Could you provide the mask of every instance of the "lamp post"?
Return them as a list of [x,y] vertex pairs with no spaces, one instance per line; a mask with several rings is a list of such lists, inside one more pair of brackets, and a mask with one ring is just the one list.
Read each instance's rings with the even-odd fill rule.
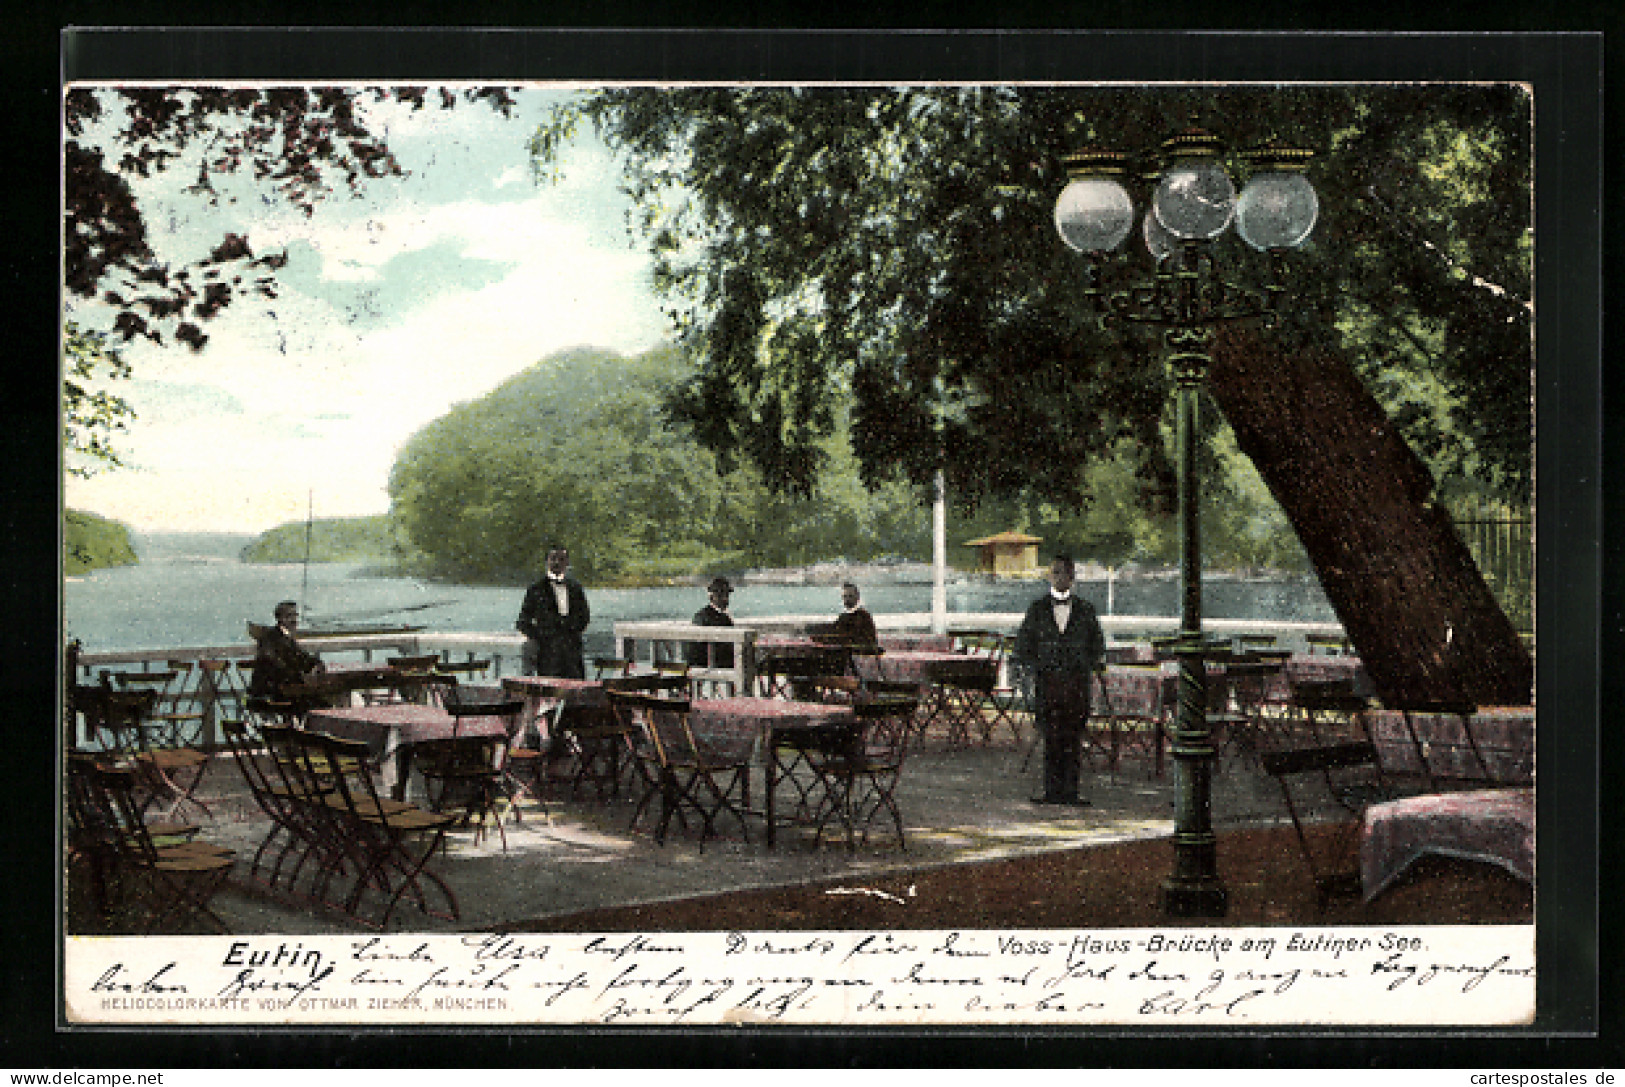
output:
[[[1114,256],[1137,223],[1134,201],[1124,184],[1129,159],[1119,152],[1091,150],[1068,156],[1069,183],[1057,199],[1054,218],[1064,243],[1089,257],[1086,295],[1104,305],[1103,322],[1131,322],[1161,329],[1177,391],[1177,455],[1182,599],[1181,628],[1171,647],[1178,664],[1178,696],[1172,745],[1177,789],[1174,869],[1161,888],[1165,913],[1180,917],[1220,917],[1227,913],[1228,892],[1216,868],[1216,842],[1211,825],[1211,775],[1215,753],[1206,713],[1206,646],[1203,642],[1199,482],[1196,451],[1201,387],[1209,364],[1208,345],[1218,325],[1244,321],[1275,323],[1280,296],[1279,256],[1306,241],[1318,215],[1318,198],[1303,173],[1312,152],[1270,145],[1242,155],[1252,175],[1239,195],[1224,165],[1222,144],[1209,133],[1189,130],[1162,144],[1155,190],[1139,221],[1144,243],[1156,266],[1151,276],[1129,274]],[[1214,246],[1233,224],[1244,243],[1271,256],[1271,282],[1253,289],[1223,280],[1214,263]]]

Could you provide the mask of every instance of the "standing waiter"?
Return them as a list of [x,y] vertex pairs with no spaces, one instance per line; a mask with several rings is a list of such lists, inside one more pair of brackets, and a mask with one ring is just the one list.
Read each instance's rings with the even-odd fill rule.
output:
[[579,582],[568,576],[569,554],[567,549],[557,544],[550,546],[546,558],[546,576],[527,590],[515,626],[527,636],[523,651],[524,674],[579,679],[585,678],[582,636],[591,618],[585,593]]
[[1049,572],[1051,591],[1029,606],[1015,640],[1013,662],[1035,678],[1036,722],[1044,737],[1044,793],[1032,801],[1040,804],[1088,806],[1078,793],[1083,734],[1090,711],[1090,683],[1092,674],[1102,666],[1105,649],[1104,637],[1093,605],[1072,593],[1076,569],[1070,556],[1060,555],[1053,559]]

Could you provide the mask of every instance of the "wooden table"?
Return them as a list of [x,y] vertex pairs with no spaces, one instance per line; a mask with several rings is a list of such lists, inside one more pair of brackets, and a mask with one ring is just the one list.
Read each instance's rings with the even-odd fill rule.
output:
[[766,839],[768,849],[775,847],[777,819],[775,797],[781,774],[790,770],[779,761],[778,750],[782,739],[822,734],[829,743],[856,727],[856,715],[850,706],[757,697],[724,698],[692,701],[689,720],[697,741],[727,760],[747,761],[759,748],[764,766]]
[[1367,711],[1360,718],[1378,751],[1384,773],[1409,776],[1425,776],[1435,788],[1442,782],[1468,782],[1509,786],[1530,785],[1533,780],[1535,714],[1532,707],[1483,707],[1468,715],[1429,712]]
[[1360,841],[1361,891],[1368,902],[1390,886],[1415,861],[1428,854],[1476,860],[1500,866],[1526,882],[1534,882],[1534,790],[1530,788],[1507,788],[1421,795],[1369,806],[1364,813]]
[[506,729],[501,721],[489,718],[462,718],[461,723],[439,707],[410,703],[313,709],[305,717],[305,727],[309,730],[367,743],[385,784],[395,799],[404,799],[411,766],[413,744],[421,741],[451,738],[455,735],[506,737]]
[[[578,707],[601,707],[609,705],[604,680],[595,680],[540,676],[503,677],[502,684],[503,690],[510,695],[523,698],[525,702],[523,718],[527,724],[536,724],[544,741],[557,734],[567,710]],[[552,721],[545,724],[542,716],[545,702],[552,702]]]
[[1361,887],[1367,901],[1381,893],[1418,858],[1426,854],[1460,857],[1493,863],[1532,883],[1534,860],[1534,800],[1533,781],[1535,714],[1532,707],[1482,707],[1471,713],[1368,711],[1360,716],[1386,775],[1424,777],[1433,790],[1466,784],[1495,787],[1431,793],[1373,805],[1366,810],[1361,829]]

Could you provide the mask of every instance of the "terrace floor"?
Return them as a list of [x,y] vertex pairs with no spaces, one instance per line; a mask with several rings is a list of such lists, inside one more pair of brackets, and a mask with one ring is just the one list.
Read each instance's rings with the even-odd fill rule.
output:
[[[462,916],[454,922],[435,919],[407,902],[390,919],[390,931],[446,932],[580,927],[583,914],[610,928],[658,924],[662,916],[717,920],[718,927],[739,925],[714,896],[801,893],[798,903],[845,903],[852,924],[876,923],[857,903],[903,902],[919,892],[949,895],[973,878],[1008,883],[1036,879],[1055,884],[1020,888],[1020,900],[1037,907],[1047,894],[1069,894],[1052,868],[1019,867],[1026,858],[1098,866],[1100,877],[1153,884],[1171,867],[1174,789],[1172,766],[1159,778],[1148,757],[1124,758],[1114,774],[1101,761],[1085,770],[1083,791],[1093,806],[1079,809],[1036,806],[1027,799],[1038,790],[1042,756],[1003,732],[993,745],[948,752],[935,742],[910,756],[898,797],[907,827],[908,849],[900,851],[887,833],[850,854],[840,839],[811,848],[810,833],[781,829],[776,850],[766,849],[759,820],[745,842],[735,823],[703,846],[676,827],[662,846],[645,830],[627,831],[631,801],[550,800],[544,808],[527,802],[506,826],[506,849],[493,831],[476,845],[469,829],[452,833],[446,853],[430,863],[457,894]],[[1225,755],[1213,780],[1213,821],[1224,862],[1232,840],[1250,842],[1249,873],[1231,873],[1232,924],[1404,924],[1405,890],[1368,905],[1352,900],[1321,914],[1290,828],[1261,836],[1234,833],[1284,825],[1286,813],[1274,782],[1245,760]],[[341,915],[269,893],[246,879],[247,863],[268,828],[228,755],[211,766],[203,791],[215,818],[203,821],[205,838],[239,852],[234,880],[214,899],[214,909],[234,934],[343,934],[370,931]],[[1528,921],[1533,894],[1492,871],[1452,893],[1464,900],[1443,917],[1415,916],[1411,921]],[[1023,916],[978,916],[977,896],[959,896],[961,915],[913,927],[981,927],[1019,923]],[[70,907],[71,931],[106,931]],[[1167,924],[1153,904],[1142,920],[1117,918],[1114,924]],[[771,927],[805,911],[782,908],[759,927]],[[1054,911],[1033,909],[1033,925],[1056,923]],[[1425,904],[1437,893],[1410,896]],[[1122,843],[1150,843],[1125,852]],[[927,917],[924,900],[913,913]]]

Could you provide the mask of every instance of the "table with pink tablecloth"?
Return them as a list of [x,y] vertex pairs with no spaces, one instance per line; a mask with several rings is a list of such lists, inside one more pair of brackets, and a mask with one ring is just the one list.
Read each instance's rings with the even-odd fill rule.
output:
[[543,740],[554,734],[563,715],[576,708],[594,708],[608,706],[608,698],[603,680],[595,680],[541,676],[503,677],[502,684],[504,693],[525,699],[523,719],[528,725],[535,724]]
[[1372,692],[1370,682],[1361,660],[1355,656],[1338,656],[1319,654],[1294,654],[1281,662],[1281,671],[1266,684],[1264,700],[1281,705],[1289,704],[1293,699],[1293,683],[1317,683],[1346,681],[1351,682],[1356,693],[1369,696]]
[[1367,807],[1361,831],[1360,852],[1362,889],[1367,902],[1383,892],[1421,856],[1432,854],[1497,864],[1524,881],[1534,882],[1534,793],[1532,788],[1512,788],[1421,795]]
[[945,634],[920,633],[916,634],[895,634],[889,633],[879,635],[879,643],[883,650],[889,653],[893,651],[948,651],[953,649],[952,638]]
[[1535,715],[1532,707],[1482,707],[1469,715],[1424,712],[1368,711],[1361,716],[1368,734],[1377,748],[1385,773],[1427,776],[1431,781],[1468,781],[1509,786],[1529,785],[1533,779]]
[[856,662],[860,676],[865,679],[881,679],[894,682],[905,682],[925,685],[932,681],[934,668],[944,663],[953,666],[968,660],[978,659],[959,652],[940,650],[899,650],[888,651],[877,657],[859,657]]
[[690,721],[696,740],[707,752],[720,761],[747,761],[760,749],[764,768],[767,845],[771,848],[775,842],[775,794],[780,768],[775,752],[781,735],[790,731],[826,730],[837,732],[850,729],[856,716],[851,706],[758,697],[695,700],[691,704]]
[[410,769],[412,745],[424,741],[462,736],[487,736],[506,737],[506,725],[501,719],[485,717],[454,718],[440,707],[411,703],[390,703],[378,705],[313,709],[306,715],[305,728],[344,739],[366,743],[387,787],[397,796],[403,794]]

